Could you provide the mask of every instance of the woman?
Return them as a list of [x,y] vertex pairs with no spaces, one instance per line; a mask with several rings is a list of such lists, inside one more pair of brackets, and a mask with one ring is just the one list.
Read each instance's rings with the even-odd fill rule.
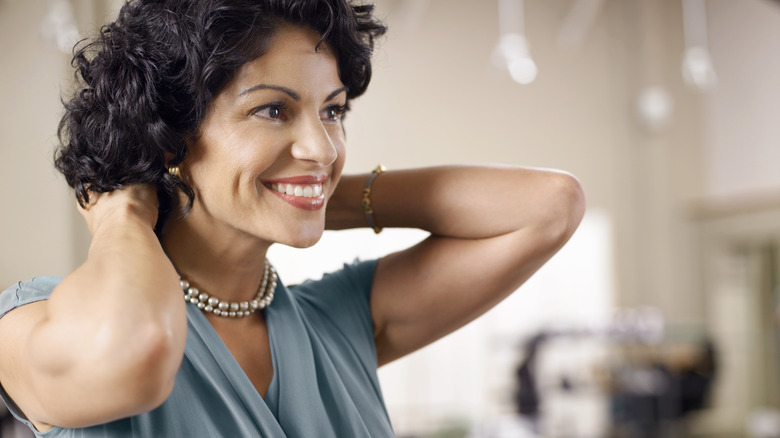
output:
[[[75,61],[85,85],[66,106],[56,164],[75,191],[93,238],[86,262],[64,279],[45,277],[17,284],[0,295],[0,394],[13,413],[42,436],[341,437],[393,436],[376,377],[377,367],[408,354],[470,322],[517,288],[567,241],[581,219],[585,203],[578,182],[566,173],[516,167],[458,166],[341,176],[346,151],[341,121],[350,100],[362,94],[371,76],[369,58],[374,40],[385,28],[371,17],[371,7],[350,5],[346,0],[167,0],[128,3],[98,41],[76,53]],[[432,235],[418,245],[375,261],[357,262],[319,280],[288,288],[276,279],[265,253],[274,242],[301,248],[315,244],[325,229],[367,227],[420,227]]]

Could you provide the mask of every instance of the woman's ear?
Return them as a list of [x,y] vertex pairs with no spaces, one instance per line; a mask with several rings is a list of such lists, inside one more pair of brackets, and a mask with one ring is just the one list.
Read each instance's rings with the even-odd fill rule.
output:
[[175,178],[181,179],[181,175],[180,164],[173,154],[165,152],[164,157],[165,166],[169,174]]

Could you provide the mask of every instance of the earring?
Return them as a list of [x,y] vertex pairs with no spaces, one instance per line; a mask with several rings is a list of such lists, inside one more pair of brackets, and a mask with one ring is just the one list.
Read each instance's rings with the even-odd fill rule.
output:
[[169,174],[178,179],[180,178],[180,169],[178,165],[171,165],[169,164],[167,169]]

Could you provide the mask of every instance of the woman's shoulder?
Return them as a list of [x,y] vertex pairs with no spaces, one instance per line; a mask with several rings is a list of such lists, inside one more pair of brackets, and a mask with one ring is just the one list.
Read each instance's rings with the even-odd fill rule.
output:
[[291,297],[299,310],[305,314],[305,318],[311,321],[315,320],[329,324],[333,323],[350,327],[365,326],[371,328],[370,303],[370,297],[376,260],[367,260],[344,264],[342,268],[333,272],[325,274],[318,280],[309,280],[289,288]]
[[347,291],[363,291],[368,296],[373,281],[373,277],[376,266],[377,260],[356,260],[351,263],[344,263],[341,269],[325,274],[318,280],[308,280],[298,285],[290,286],[291,291],[296,294],[305,296],[313,294],[315,295],[343,293]]
[[44,276],[40,277],[35,277],[29,280],[17,282],[0,293],[0,318],[12,310],[23,305],[42,300],[48,299],[54,289],[63,280],[59,277],[51,276]]

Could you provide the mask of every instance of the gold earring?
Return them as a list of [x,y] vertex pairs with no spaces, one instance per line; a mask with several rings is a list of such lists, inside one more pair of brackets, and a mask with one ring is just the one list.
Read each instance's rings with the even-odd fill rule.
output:
[[178,179],[180,178],[180,169],[178,165],[171,165],[169,164],[167,169],[169,174]]

